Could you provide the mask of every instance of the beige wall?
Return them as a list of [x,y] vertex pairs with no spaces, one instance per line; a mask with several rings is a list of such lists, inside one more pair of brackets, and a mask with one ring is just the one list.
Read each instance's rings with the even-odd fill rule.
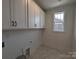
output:
[[[74,23],[75,17],[74,19],[75,14],[74,16],[75,10],[75,4],[69,4],[71,5],[60,6],[62,7],[57,7],[47,11],[46,16],[47,29],[43,32],[43,36],[44,34],[43,39],[44,44],[52,48],[56,48],[62,51],[65,49],[67,49],[71,50],[74,44],[73,45],[74,35],[73,37],[74,33]],[[65,31],[63,32],[54,32],[53,29],[53,24],[54,16],[53,18],[54,13],[61,10],[62,9],[64,9],[65,15],[65,19],[64,20],[65,24],[64,22]]]

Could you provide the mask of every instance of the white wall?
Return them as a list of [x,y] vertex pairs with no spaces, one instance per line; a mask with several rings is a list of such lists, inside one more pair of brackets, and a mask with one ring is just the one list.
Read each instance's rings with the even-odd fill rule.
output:
[[[74,36],[74,25],[75,17],[74,19],[75,13],[74,15],[75,11],[75,4],[68,4],[70,5],[66,5],[58,7],[52,9],[47,11],[46,16],[47,28],[43,33],[43,40],[44,44],[52,48],[56,48],[60,50],[61,51],[65,51],[63,50],[68,49],[68,51],[72,49],[73,48],[73,44],[75,47],[74,43],[75,45],[74,41],[75,43],[74,39],[75,41]],[[65,27],[65,31],[61,33],[62,32],[53,32],[53,24],[54,16],[53,18],[54,13],[61,10],[62,9],[64,8],[65,16],[64,23],[65,21],[64,25]]]
[[[22,47],[24,50],[27,49],[29,46],[31,49],[31,55],[35,50],[35,49],[39,47],[40,46],[42,42],[41,41],[41,37],[42,35],[41,30],[22,30],[18,31],[17,30],[13,31],[7,31],[9,32],[4,31],[3,34],[3,39],[2,39],[6,44],[4,48],[2,48],[3,52],[2,57],[3,55],[3,59],[16,59],[16,57],[22,54]],[[32,44],[28,42],[31,41],[32,41]]]

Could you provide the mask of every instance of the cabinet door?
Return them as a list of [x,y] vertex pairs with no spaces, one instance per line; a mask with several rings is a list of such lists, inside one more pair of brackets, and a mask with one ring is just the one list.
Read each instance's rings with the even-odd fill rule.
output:
[[2,28],[3,30],[11,28],[10,27],[10,13],[9,10],[10,12],[9,7],[9,0],[2,0]]
[[34,3],[35,7],[34,5],[35,11],[35,19],[34,23],[35,22],[34,26],[36,27],[34,28],[40,28],[40,23],[41,25],[40,20],[40,11],[38,6],[36,6],[38,5]]
[[28,25],[29,23],[29,28],[34,28],[34,8],[33,1],[32,0],[28,0],[28,23],[29,21]]
[[41,24],[41,28],[45,28],[45,15],[44,11],[40,9],[40,16]]
[[44,28],[45,26],[45,14],[41,8],[33,1],[32,0],[28,0],[28,17],[29,21],[28,19],[29,23],[29,28]]
[[10,27],[16,29],[20,29],[25,28],[26,20],[26,12],[25,14],[26,8],[26,0],[11,0],[11,20],[14,21],[14,26]]
[[25,19],[26,21],[25,17],[26,13],[25,14],[26,8],[26,0],[14,0],[14,20],[18,21],[17,22],[17,28],[24,28],[25,26]]

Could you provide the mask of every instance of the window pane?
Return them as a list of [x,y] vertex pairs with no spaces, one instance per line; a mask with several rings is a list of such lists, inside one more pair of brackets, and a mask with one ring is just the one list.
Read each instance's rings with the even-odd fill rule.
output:
[[59,13],[55,13],[54,18],[54,31],[61,32],[65,31],[64,30],[64,12],[57,12]]
[[58,14],[55,14],[55,18],[56,20],[58,16],[56,15]]
[[61,18],[61,14],[56,15],[58,16],[58,20],[62,19]]
[[54,31],[58,31],[61,32],[59,31],[63,32],[64,31],[64,27],[63,24],[54,24]]
[[64,13],[61,13],[61,21],[65,21],[63,20],[64,18]]

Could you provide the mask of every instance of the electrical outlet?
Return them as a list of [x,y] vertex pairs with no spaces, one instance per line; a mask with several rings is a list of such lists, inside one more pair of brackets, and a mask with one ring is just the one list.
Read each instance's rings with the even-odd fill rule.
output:
[[29,41],[29,43],[32,43],[32,41]]

